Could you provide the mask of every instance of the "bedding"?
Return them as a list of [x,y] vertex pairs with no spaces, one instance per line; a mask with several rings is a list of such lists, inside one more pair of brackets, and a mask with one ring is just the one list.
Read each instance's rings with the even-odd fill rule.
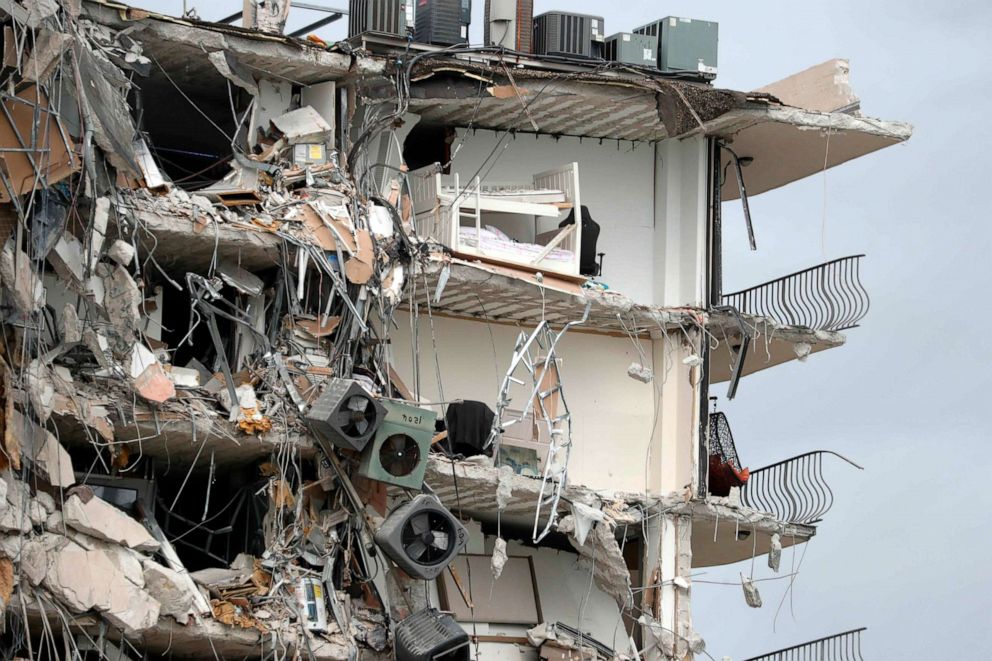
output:
[[[540,245],[516,242],[497,228],[490,226],[485,226],[481,231],[481,247],[480,238],[475,227],[459,227],[459,244],[484,251],[491,250],[518,256],[518,261],[529,263],[543,251],[545,247]],[[545,260],[554,262],[571,263],[574,259],[574,252],[567,250],[555,248],[546,256]]]

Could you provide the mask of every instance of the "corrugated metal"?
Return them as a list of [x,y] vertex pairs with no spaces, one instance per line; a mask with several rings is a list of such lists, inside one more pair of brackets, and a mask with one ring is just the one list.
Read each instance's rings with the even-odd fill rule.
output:
[[[583,57],[591,57],[593,53],[594,32],[601,36],[602,17],[558,12],[548,12],[534,18],[534,33],[535,37],[534,50],[537,54],[556,55],[567,55]],[[594,21],[598,27],[594,30]]]
[[415,40],[419,42],[440,45],[452,45],[466,42],[463,36],[463,14],[462,0],[417,0],[415,20],[416,28]]
[[366,32],[370,32],[402,36],[406,34],[406,4],[415,0],[349,0],[349,38]]

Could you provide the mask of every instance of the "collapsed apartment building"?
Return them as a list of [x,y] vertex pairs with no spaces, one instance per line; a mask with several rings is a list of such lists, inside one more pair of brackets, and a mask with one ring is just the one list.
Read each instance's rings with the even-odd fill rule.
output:
[[[252,28],[163,16],[107,0],[0,0],[4,16],[0,138],[0,277],[3,315],[0,570],[4,658],[366,658],[687,659],[707,653],[689,610],[694,570],[762,557],[779,573],[783,549],[809,542],[832,500],[818,451],[751,472],[711,394],[733,398],[746,375],[840,346],[869,309],[854,255],[734,293],[724,284],[721,208],[742,202],[753,248],[756,244],[747,199],[910,138],[910,126],[862,117],[842,60],[829,62],[757,91],[741,93],[634,65],[531,55],[502,47],[430,46],[368,33],[334,45],[281,34],[284,19],[249,1]],[[741,607],[761,605],[756,583],[744,576]]]

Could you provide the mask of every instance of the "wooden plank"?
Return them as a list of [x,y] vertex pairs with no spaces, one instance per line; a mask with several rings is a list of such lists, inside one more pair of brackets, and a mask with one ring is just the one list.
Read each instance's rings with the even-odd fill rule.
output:
[[575,232],[577,225],[573,223],[560,230],[552,240],[547,243],[542,251],[531,261],[531,265],[537,265],[542,261],[563,241],[568,237]]
[[[545,204],[534,203],[505,199],[498,197],[481,195],[477,198],[474,194],[467,193],[460,198],[459,207],[463,209],[476,209],[476,200],[480,211],[556,218],[560,216],[560,211],[556,204],[549,203]],[[445,193],[438,196],[442,203],[450,206],[458,196],[451,194]]]

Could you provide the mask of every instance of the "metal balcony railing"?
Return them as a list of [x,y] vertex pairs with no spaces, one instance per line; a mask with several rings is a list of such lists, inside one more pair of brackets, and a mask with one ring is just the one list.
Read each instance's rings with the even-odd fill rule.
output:
[[828,637],[815,640],[796,646],[780,650],[757,657],[752,657],[743,661],[863,661],[861,650],[861,634],[867,629],[863,627]]
[[839,331],[855,327],[867,314],[870,302],[868,294],[860,280],[860,262],[864,255],[856,255],[835,260],[743,290],[722,296],[723,303],[737,308],[741,313],[771,318],[782,324],[807,327],[816,330]]
[[824,455],[833,455],[858,468],[862,467],[839,454],[831,451],[814,451],[752,471],[748,480],[741,489],[742,502],[750,508],[775,515],[780,520],[788,523],[811,524],[818,522],[833,504],[833,493],[823,476],[822,463]]

